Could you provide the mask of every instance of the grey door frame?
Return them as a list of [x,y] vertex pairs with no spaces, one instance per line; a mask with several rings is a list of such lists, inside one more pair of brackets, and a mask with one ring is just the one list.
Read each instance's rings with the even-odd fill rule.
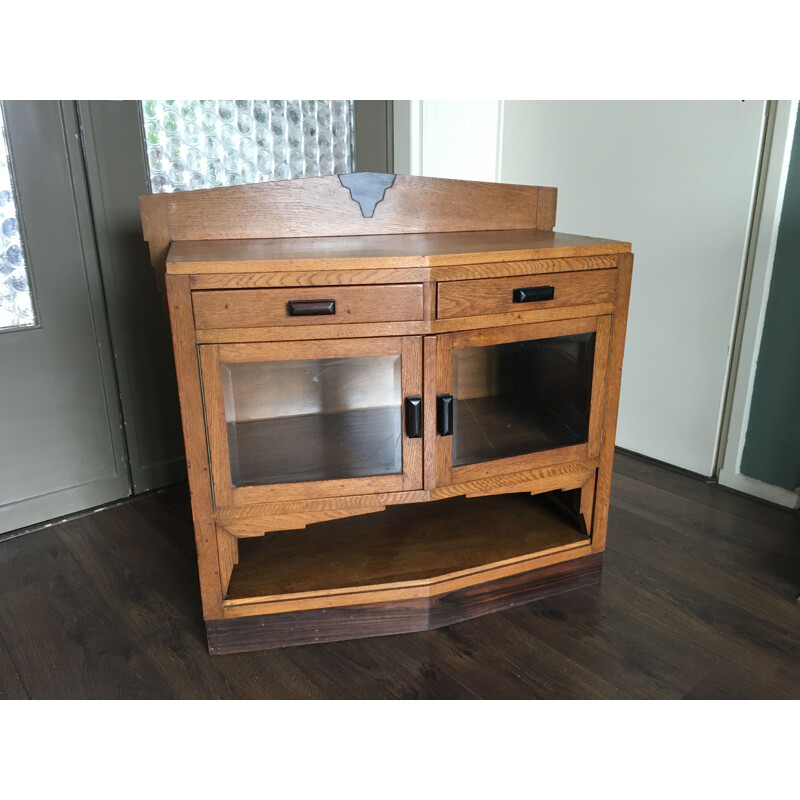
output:
[[144,143],[140,101],[77,101],[86,165],[87,179],[119,388],[133,491],[137,494],[186,479],[185,459],[170,331],[164,297],[159,293],[142,232],[138,197],[151,192]]
[[[0,532],[6,533],[119,499],[131,493],[131,483],[101,277],[95,244],[75,102],[67,101],[10,101],[4,103],[6,128],[18,206],[38,318],[37,327],[7,330],[0,334],[0,347],[9,402],[16,412],[46,415],[46,419],[31,417],[15,428],[7,428],[6,449],[0,453],[4,463],[6,501],[0,505]],[[42,420],[40,439],[25,440],[22,434],[31,435],[38,419]],[[84,403],[95,415],[75,413],[72,403]],[[63,358],[53,350],[54,342],[64,342]],[[38,486],[25,475],[42,474]],[[92,385],[73,385],[82,378],[89,378]]]

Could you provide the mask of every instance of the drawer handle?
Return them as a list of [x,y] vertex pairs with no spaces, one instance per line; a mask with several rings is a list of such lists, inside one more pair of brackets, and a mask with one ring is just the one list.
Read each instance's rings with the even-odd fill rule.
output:
[[513,302],[518,303],[554,300],[554,286],[537,286],[535,287],[519,288],[513,289]]
[[437,394],[437,433],[441,436],[448,436],[453,434],[453,396],[450,394]]
[[330,315],[335,315],[335,300],[299,300],[295,301],[288,301],[287,305],[288,315],[293,316]]
[[421,396],[410,396],[405,398],[405,413],[406,435],[409,438],[420,438],[422,434],[422,400]]

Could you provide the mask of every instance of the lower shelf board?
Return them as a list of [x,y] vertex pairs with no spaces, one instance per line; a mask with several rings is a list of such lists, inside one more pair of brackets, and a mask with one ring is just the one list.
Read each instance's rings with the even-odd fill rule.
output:
[[427,580],[504,562],[529,558],[541,552],[589,544],[576,522],[544,495],[521,493],[475,498],[460,497],[426,503],[390,506],[381,512],[311,524],[307,529],[272,533],[259,538],[239,540],[239,562],[234,568],[225,601],[246,602],[248,598],[274,597],[373,586],[387,586]]
[[404,633],[437,628],[560,593],[592,585],[600,580],[603,554],[597,553],[466,587],[434,597],[272,614],[208,621],[206,626],[210,654],[221,654]]

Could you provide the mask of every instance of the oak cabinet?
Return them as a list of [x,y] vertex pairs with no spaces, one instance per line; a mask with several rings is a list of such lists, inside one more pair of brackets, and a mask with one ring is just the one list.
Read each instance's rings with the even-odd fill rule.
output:
[[[178,375],[204,614],[212,654],[417,630],[447,624],[599,580],[604,541],[632,259],[629,243],[555,233],[555,189],[396,176],[362,174],[300,180],[141,197],[143,225],[158,278],[165,285]],[[374,185],[389,186],[374,206]]]

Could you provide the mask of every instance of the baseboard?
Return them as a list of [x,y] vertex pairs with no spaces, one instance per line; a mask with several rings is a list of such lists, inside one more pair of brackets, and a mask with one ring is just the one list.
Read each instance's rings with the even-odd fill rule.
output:
[[720,485],[740,493],[746,494],[776,505],[793,510],[800,508],[800,497],[798,493],[757,480],[738,473],[722,470],[719,479]]

